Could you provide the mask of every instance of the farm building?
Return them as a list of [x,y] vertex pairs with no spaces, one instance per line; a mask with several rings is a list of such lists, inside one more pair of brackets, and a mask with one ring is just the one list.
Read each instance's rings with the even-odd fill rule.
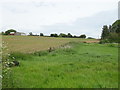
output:
[[10,35],[20,35],[25,36],[26,34],[22,32],[10,32],[9,36]]
[[15,32],[10,32],[9,36],[10,35],[15,35]]
[[16,32],[15,35],[20,35],[25,36],[26,34],[22,32]]

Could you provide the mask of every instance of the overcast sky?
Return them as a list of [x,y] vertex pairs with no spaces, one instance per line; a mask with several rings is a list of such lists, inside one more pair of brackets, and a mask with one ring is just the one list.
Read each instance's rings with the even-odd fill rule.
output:
[[27,33],[31,32],[39,34],[41,32],[47,35],[51,34],[52,33],[70,33],[74,35],[78,35],[85,34],[88,36],[94,37],[96,38],[100,37],[103,25],[109,25],[113,23],[114,21],[118,19],[118,1],[120,0],[1,0],[0,3],[0,28],[1,31],[4,31],[8,29],[15,29],[20,32],[24,32]]

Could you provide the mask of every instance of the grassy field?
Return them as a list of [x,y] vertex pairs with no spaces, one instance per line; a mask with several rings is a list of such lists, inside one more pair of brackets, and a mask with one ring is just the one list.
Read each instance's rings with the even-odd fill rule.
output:
[[[20,66],[16,67],[11,67],[12,70],[10,82],[7,82],[9,87],[20,88],[117,88],[118,86],[118,49],[117,44],[108,44],[88,43],[81,43],[79,42],[86,40],[84,39],[56,38],[40,37],[36,37],[32,39],[28,40],[30,42],[27,42],[27,39],[32,37],[16,37],[14,41],[11,39],[15,36],[5,36],[3,40],[7,42],[9,47],[16,46],[9,50],[13,50],[9,59],[12,60],[13,57],[20,62]],[[40,50],[46,50],[50,47],[57,47],[60,45],[64,44],[67,43],[66,45],[62,46],[51,52],[45,51],[39,51]],[[29,51],[33,52],[31,48],[34,46],[35,48],[35,52],[37,48],[38,52],[32,53],[27,52]],[[45,46],[45,47],[46,48],[42,49],[42,45]],[[39,50],[38,49],[38,47],[36,48],[37,44],[39,47]],[[21,49],[18,48],[20,45]],[[44,44],[42,43],[46,44],[48,45],[43,45]],[[72,43],[68,43],[71,41]],[[26,47],[29,46],[29,48]],[[24,47],[24,49],[21,48]],[[31,44],[33,45],[28,45]],[[56,44],[55,46],[53,45]]]

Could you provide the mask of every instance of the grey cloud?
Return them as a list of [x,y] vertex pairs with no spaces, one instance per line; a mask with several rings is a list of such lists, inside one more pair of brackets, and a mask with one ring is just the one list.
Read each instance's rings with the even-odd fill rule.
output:
[[98,35],[100,36],[103,24],[104,25],[108,25],[112,24],[116,19],[117,21],[117,10],[112,10],[110,11],[104,11],[96,14],[90,17],[82,18],[78,18],[76,21],[69,25],[70,24],[63,24],[61,23],[49,26],[43,26],[43,32],[48,33],[52,32],[56,32],[58,33],[63,32],[68,33],[68,32],[78,35],[85,33],[86,34],[89,36],[98,37]]

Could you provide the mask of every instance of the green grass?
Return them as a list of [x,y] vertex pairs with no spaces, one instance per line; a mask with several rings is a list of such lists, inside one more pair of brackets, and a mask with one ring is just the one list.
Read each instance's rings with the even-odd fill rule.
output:
[[[12,67],[12,81],[13,83],[11,87],[18,88],[118,88],[118,48],[116,44],[98,44],[90,43],[92,44],[82,43],[70,43],[63,47],[58,49],[50,53],[46,51],[42,52],[37,52],[33,54],[13,53],[10,58],[14,57],[20,62],[20,66],[18,67]],[[70,46],[69,47],[69,48],[66,47]]]

